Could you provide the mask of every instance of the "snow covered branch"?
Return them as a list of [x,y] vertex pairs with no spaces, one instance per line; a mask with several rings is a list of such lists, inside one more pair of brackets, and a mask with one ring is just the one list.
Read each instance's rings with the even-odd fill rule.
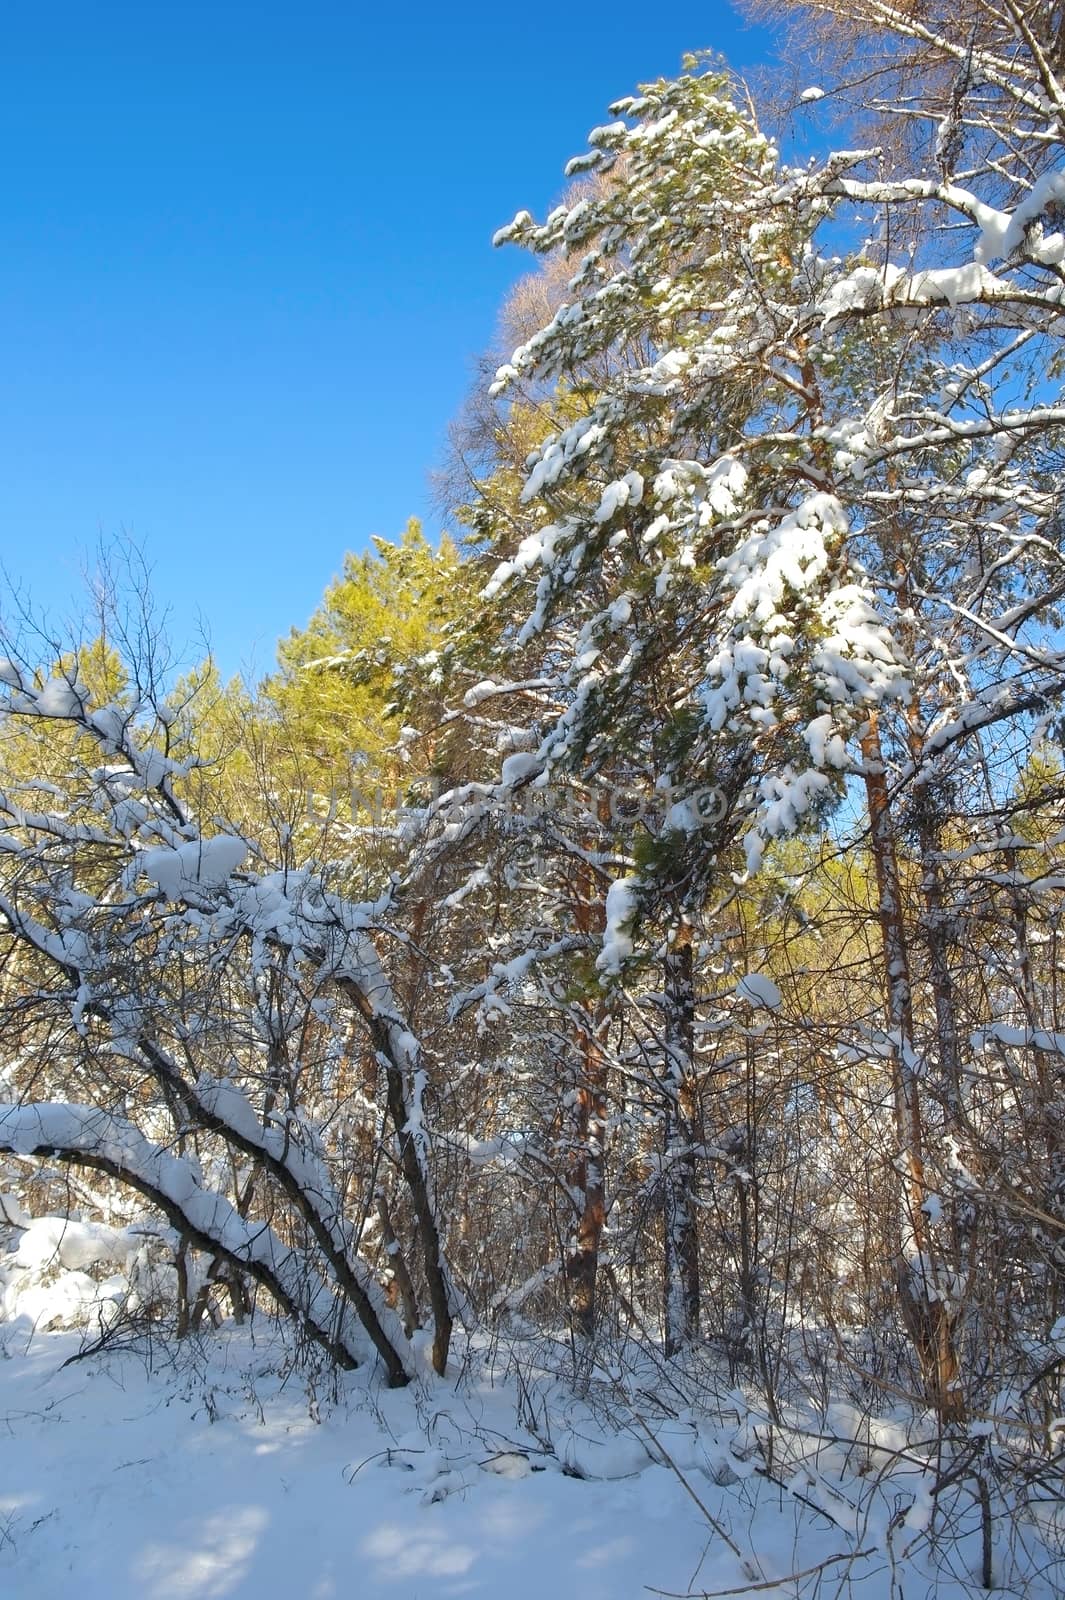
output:
[[[203,1186],[196,1164],[152,1144],[134,1125],[90,1106],[54,1103],[0,1106],[0,1150],[22,1155],[58,1159],[105,1173],[139,1191],[197,1246],[221,1257],[253,1278],[342,1366],[352,1368],[368,1357],[372,1347],[350,1309],[317,1277],[312,1260],[282,1242],[266,1223],[245,1220],[224,1196]],[[403,1382],[404,1373],[390,1369],[391,1380]]]

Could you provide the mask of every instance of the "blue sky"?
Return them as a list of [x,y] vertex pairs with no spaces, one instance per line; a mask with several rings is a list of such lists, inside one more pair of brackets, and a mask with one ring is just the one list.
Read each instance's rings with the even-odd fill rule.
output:
[[717,48],[739,67],[756,62],[766,43],[723,3],[475,5],[291,3],[34,3],[6,6],[0,25],[0,138],[3,144],[0,409],[0,557],[8,575],[56,620],[77,612],[98,543],[129,534],[145,549],[174,643],[194,657],[201,619],[224,671],[269,669],[277,637],[306,619],[345,553],[421,514],[435,531],[428,482],[508,287],[527,267],[519,251],[492,251],[491,233],[523,206],[541,214],[563,186],[562,168],[613,99],[647,78],[675,72],[686,49]]

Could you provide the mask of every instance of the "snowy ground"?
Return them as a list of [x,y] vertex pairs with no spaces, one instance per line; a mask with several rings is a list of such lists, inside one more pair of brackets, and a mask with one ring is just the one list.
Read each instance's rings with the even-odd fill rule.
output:
[[[137,1353],[113,1354],[61,1366],[81,1345],[73,1334],[35,1334],[21,1318],[0,1328],[0,1595],[6,1600],[123,1600],[210,1600],[254,1596],[256,1600],[423,1600],[466,1595],[518,1600],[634,1600],[652,1588],[683,1594],[757,1585],[770,1598],[798,1593],[796,1584],[760,1586],[860,1545],[874,1551],[854,1567],[828,1567],[821,1593],[835,1596],[849,1572],[869,1600],[892,1594],[889,1544],[874,1514],[853,1515],[859,1498],[817,1472],[802,1474],[803,1501],[760,1476],[749,1421],[655,1416],[653,1432],[676,1466],[652,1462],[637,1424],[612,1436],[602,1408],[566,1398],[560,1385],[490,1377],[486,1364],[468,1363],[460,1381],[427,1380],[393,1393],[362,1372],[344,1378],[336,1394],[329,1379],[290,1370],[278,1346],[235,1330],[198,1347],[156,1346],[154,1372]],[[1017,1592],[1048,1599],[1060,1590],[1039,1551]],[[901,1558],[906,1600],[932,1592],[928,1566]],[[920,1483],[910,1496],[917,1511],[895,1548],[895,1556],[922,1525]],[[955,1563],[964,1579],[979,1542],[965,1537]],[[962,1586],[947,1577],[937,1592],[953,1598]]]

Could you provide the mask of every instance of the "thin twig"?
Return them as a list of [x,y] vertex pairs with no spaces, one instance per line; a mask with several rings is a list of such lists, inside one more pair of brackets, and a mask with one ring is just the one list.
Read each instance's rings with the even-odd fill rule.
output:
[[667,1600],[727,1600],[727,1597],[767,1590],[789,1583],[796,1582],[815,1575],[836,1564],[853,1561],[876,1554],[875,1547],[854,1552],[841,1553],[828,1558],[812,1567],[777,1578],[720,1590],[691,1592],[667,1591],[645,1585],[649,1592],[663,1597]]
[[681,1483],[709,1524],[735,1555],[747,1573],[753,1570],[749,1560],[717,1519],[713,1516],[697,1494],[684,1474],[644,1420],[638,1413],[633,1413],[633,1420],[646,1434],[654,1447]]

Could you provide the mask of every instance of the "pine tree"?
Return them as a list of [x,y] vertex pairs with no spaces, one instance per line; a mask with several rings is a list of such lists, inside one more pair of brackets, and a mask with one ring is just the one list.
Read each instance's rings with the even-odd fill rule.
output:
[[663,1096],[667,1346],[681,1347],[697,1326],[698,1284],[692,1193],[696,1133],[691,928],[742,843],[748,870],[756,869],[768,840],[791,829],[839,791],[847,744],[872,706],[898,691],[902,674],[868,586],[846,561],[847,518],[838,499],[821,488],[823,447],[807,428],[806,392],[793,332],[809,286],[809,239],[827,204],[785,205],[776,152],[751,117],[731,103],[725,77],[694,62],[684,76],[612,107],[620,120],[591,134],[592,153],[571,164],[570,173],[593,169],[602,179],[594,193],[556,211],[539,227],[524,213],[498,237],[573,259],[572,299],[499,370],[497,392],[532,383],[584,404],[530,458],[523,496],[538,522],[486,586],[489,603],[523,583],[536,587],[516,644],[537,646],[558,687],[561,713],[542,729],[526,770],[541,782],[565,773],[627,781],[660,807],[658,823],[629,839],[629,869],[608,896],[601,972],[608,982],[631,960],[639,924],[643,956],[662,949],[664,996],[658,1074]]

